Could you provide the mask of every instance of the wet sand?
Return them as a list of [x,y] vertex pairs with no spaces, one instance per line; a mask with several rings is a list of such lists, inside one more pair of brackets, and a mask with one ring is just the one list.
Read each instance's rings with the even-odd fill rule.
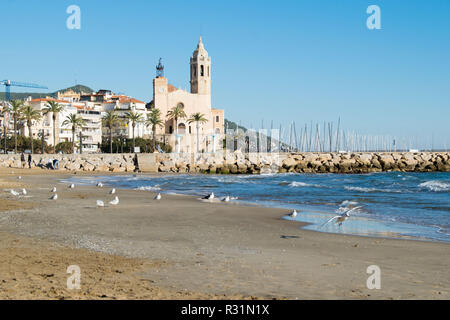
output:
[[[102,188],[81,186],[71,189],[58,181],[70,175],[39,170],[2,169],[0,173],[0,232],[2,261],[0,265],[0,298],[58,298],[177,299],[186,297],[192,299],[227,298],[348,299],[450,299],[450,244],[443,243],[374,238],[320,233],[301,229],[302,223],[281,219],[288,211],[281,209],[249,207],[228,203],[203,202],[193,197],[164,195],[161,201],[153,200],[154,192],[129,190],[116,190],[121,202],[116,208],[107,204],[112,198],[107,187]],[[66,290],[66,267],[71,264],[79,264],[82,274],[81,290],[75,292]],[[378,265],[381,270],[381,290],[370,290],[366,288],[367,268],[371,265]],[[4,189],[27,187],[28,197],[14,197]],[[56,186],[59,198],[55,201],[49,200],[51,186]],[[96,208],[96,199],[103,200],[108,207]]]

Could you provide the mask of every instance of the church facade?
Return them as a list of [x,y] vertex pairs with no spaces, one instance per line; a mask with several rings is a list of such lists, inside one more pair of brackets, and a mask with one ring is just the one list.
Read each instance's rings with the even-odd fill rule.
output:
[[[153,81],[153,100],[151,103],[151,108],[158,108],[161,112],[161,116],[164,122],[164,126],[157,128],[156,133],[160,140],[162,137],[180,152],[195,152],[197,149],[197,123],[188,123],[188,119],[195,113],[201,113],[208,121],[199,124],[199,151],[208,152],[215,150],[215,145],[222,142],[220,136],[224,135],[224,110],[212,108],[211,103],[211,77],[212,73],[211,62],[211,58],[206,50],[200,37],[199,42],[190,60],[190,92],[177,88],[169,83],[167,78],[161,73],[156,76]],[[182,107],[187,117],[183,119],[178,119],[177,128],[175,128],[175,121],[168,116],[168,111],[177,106]],[[177,132],[178,136],[174,135]]]

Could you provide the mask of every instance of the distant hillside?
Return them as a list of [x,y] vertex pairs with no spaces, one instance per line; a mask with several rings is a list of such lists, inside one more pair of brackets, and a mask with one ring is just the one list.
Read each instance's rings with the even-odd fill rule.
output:
[[236,130],[237,127],[239,127],[239,129],[245,132],[247,131],[247,128],[246,128],[242,126],[240,126],[234,122],[227,119],[225,119],[225,128],[227,129]]
[[[57,96],[57,92],[65,92],[69,90],[72,90],[77,93],[83,92],[87,93],[91,93],[95,91],[86,86],[82,85],[76,85],[71,87],[59,90],[55,92],[51,93],[47,93],[27,92],[11,92],[11,99],[18,99],[22,100],[25,99],[30,96],[34,99],[35,98],[43,98],[47,96],[55,97]],[[4,100],[5,98],[5,92],[1,90],[0,95],[0,100]],[[3,85],[1,89],[0,87],[0,90],[4,89]]]
[[[247,132],[248,130],[248,129],[242,126],[240,126],[234,122],[229,120],[225,119],[225,128],[226,130],[230,129],[235,130],[238,126],[240,131],[241,129],[243,132]],[[280,148],[285,150],[286,149],[288,148],[288,144],[285,143],[280,140]],[[266,139],[268,138],[267,135],[262,135],[262,137],[266,137]],[[258,134],[257,138],[259,141],[260,136]],[[276,140],[274,139],[273,141],[275,142]]]
[[92,93],[95,91],[89,87],[82,85],[77,85],[64,89],[59,90],[51,95],[56,95],[56,93],[59,92],[65,92],[71,90],[77,93],[82,93],[80,92],[88,93]]

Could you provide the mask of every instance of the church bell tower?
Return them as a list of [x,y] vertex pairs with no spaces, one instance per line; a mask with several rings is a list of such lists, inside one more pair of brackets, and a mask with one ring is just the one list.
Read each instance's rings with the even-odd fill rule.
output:
[[192,56],[190,60],[190,79],[191,93],[195,94],[206,95],[211,95],[211,59],[208,55],[208,53],[205,49],[202,42],[202,38],[200,37],[198,45]]

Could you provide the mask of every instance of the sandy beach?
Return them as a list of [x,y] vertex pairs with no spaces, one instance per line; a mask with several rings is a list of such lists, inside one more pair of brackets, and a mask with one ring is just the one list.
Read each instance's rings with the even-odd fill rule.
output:
[[[302,299],[450,299],[450,245],[445,243],[375,238],[331,234],[302,230],[300,223],[282,219],[288,210],[245,206],[228,203],[205,202],[190,196],[164,195],[162,201],[155,201],[153,191],[116,190],[121,202],[115,207],[107,204],[114,197],[108,194],[109,188],[82,186],[71,189],[59,181],[71,175],[39,170],[1,169],[0,174],[0,250],[2,258],[0,262],[0,299],[218,299],[253,298]],[[66,289],[67,267],[74,264],[81,267],[81,289],[71,291]],[[366,288],[367,268],[372,264],[381,268],[381,289],[370,290]],[[12,188],[19,190],[24,187],[28,190],[27,196],[14,197],[7,191]],[[48,200],[52,186],[57,187],[58,201]],[[106,208],[96,208],[97,198],[106,202]]]

